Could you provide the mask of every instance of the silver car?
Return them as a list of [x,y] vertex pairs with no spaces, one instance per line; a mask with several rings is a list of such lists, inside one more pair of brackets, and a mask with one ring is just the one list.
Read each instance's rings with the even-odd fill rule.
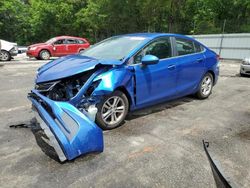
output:
[[15,43],[10,42],[3,40],[0,39],[1,46],[0,49],[0,60],[5,61],[10,61],[13,57],[14,55],[15,57],[18,53],[18,51],[17,44]]
[[240,70],[240,75],[242,76],[249,75],[250,77],[250,58],[247,58],[243,59]]

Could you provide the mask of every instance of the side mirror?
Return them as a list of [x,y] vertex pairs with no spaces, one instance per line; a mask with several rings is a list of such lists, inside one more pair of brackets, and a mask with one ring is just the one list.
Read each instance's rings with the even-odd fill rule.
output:
[[159,62],[159,58],[153,55],[147,55],[143,57],[141,61],[143,65],[150,65],[157,64]]

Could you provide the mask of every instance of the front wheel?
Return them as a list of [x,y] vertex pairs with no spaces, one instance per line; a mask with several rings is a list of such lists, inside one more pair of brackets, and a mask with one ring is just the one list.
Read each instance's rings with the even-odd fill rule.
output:
[[129,107],[129,103],[127,98],[125,94],[120,91],[114,91],[113,93],[103,98],[103,100],[97,105],[98,111],[96,115],[96,122],[101,129],[106,130],[110,130],[116,128],[120,126],[124,120],[128,112]]
[[206,73],[201,82],[200,83],[198,93],[197,91],[196,96],[200,99],[204,99],[208,98],[211,93],[212,93],[213,83],[213,77],[211,73]]
[[50,58],[50,52],[47,50],[42,50],[41,52],[40,50],[39,57],[41,60],[49,60]]

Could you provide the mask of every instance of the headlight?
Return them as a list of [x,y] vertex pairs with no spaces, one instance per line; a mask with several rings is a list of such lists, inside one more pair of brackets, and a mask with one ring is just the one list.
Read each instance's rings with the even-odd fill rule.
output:
[[31,47],[30,50],[36,50],[38,48],[36,47]]
[[51,91],[49,90],[53,89],[54,86],[60,82],[61,81],[56,81],[54,82],[50,82],[46,83],[38,84],[35,85],[35,89],[41,92]]

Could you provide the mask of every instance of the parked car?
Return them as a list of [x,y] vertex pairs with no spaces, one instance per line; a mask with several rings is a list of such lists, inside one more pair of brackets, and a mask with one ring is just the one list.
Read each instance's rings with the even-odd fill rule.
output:
[[242,61],[242,63],[240,69],[240,75],[243,76],[248,76],[246,75],[250,76],[250,58],[244,58]]
[[12,56],[16,56],[18,53],[17,44],[15,43],[10,42],[0,39],[1,46],[0,50],[1,48],[0,55],[0,60],[5,61],[9,61],[14,57]]
[[215,52],[193,39],[182,35],[172,34],[147,33],[143,34],[132,34],[117,36],[107,39],[97,44],[80,54],[63,57],[48,63],[39,68],[35,83],[35,89],[27,96],[31,101],[39,119],[45,132],[50,132],[48,136],[54,145],[58,150],[60,160],[72,159],[81,154],[93,151],[102,151],[103,147],[102,132],[100,128],[105,130],[109,129],[113,129],[121,125],[129,111],[144,108],[164,101],[171,100],[191,94],[195,94],[200,99],[208,98],[212,91],[213,87],[217,81],[219,72],[218,57]]
[[28,48],[25,46],[18,46],[18,54],[26,53]]
[[26,51],[27,56],[42,60],[47,60],[51,58],[49,57],[57,57],[74,54],[80,53],[86,49],[90,46],[90,43],[86,40],[88,39],[83,38],[68,36],[60,36],[51,39],[44,43],[32,44],[34,45],[29,46],[27,52]]

